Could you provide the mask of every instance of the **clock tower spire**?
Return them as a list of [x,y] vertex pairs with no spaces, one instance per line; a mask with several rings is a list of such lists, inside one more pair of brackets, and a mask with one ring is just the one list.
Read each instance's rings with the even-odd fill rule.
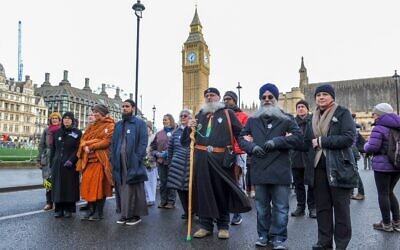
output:
[[190,26],[190,32],[188,37],[183,46],[182,53],[183,90],[183,108],[187,108],[192,110],[195,115],[198,112],[204,101],[203,91],[209,87],[210,60],[210,56],[208,47],[204,39],[202,31],[202,27],[196,7],[194,16]]

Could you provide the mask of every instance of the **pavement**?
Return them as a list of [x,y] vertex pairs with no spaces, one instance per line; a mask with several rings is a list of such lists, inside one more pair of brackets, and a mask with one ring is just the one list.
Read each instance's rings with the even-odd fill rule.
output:
[[[105,208],[105,218],[97,222],[80,221],[78,212],[70,219],[57,219],[53,217],[54,211],[46,212],[42,211],[45,201],[45,189],[40,189],[0,193],[0,249],[133,249],[219,249],[270,249],[268,248],[257,248],[254,244],[257,238],[256,219],[256,213],[255,209],[243,215],[243,223],[238,226],[230,226],[231,239],[225,240],[218,240],[216,229],[212,235],[203,239],[194,239],[186,241],[187,223],[181,219],[182,210],[178,197],[176,209],[160,209],[155,206],[149,207],[149,216],[143,216],[140,224],[133,226],[119,225],[115,223],[120,217],[115,211],[115,199],[111,198],[107,200]],[[369,170],[359,170],[365,186],[366,198],[363,202],[351,200],[352,236],[348,249],[378,250],[385,249],[400,250],[400,232],[388,233],[372,229],[372,224],[380,220],[380,215],[373,172]],[[317,239],[317,224],[315,219],[304,217],[289,217],[288,230],[288,239],[285,243],[289,249],[303,250],[310,249]],[[32,180],[41,179],[39,170],[33,170],[25,173],[19,172],[10,172],[6,175],[28,176],[31,172]],[[295,196],[293,192],[290,197],[290,212],[297,206]],[[192,233],[200,227],[195,219],[192,229]],[[400,198],[400,183],[395,190],[396,195]],[[5,173],[0,171],[1,182]]]
[[42,188],[42,173],[40,169],[36,168],[0,168],[0,192],[5,192],[22,190],[38,188]]

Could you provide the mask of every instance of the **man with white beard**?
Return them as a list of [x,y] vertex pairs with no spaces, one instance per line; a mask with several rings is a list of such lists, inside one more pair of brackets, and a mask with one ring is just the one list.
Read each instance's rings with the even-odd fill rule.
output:
[[284,243],[287,238],[287,225],[288,221],[290,185],[292,180],[289,156],[289,150],[298,147],[302,145],[303,137],[300,129],[292,116],[283,112],[278,106],[279,90],[273,83],[267,83],[259,89],[260,108],[250,116],[246,124],[239,137],[239,144],[241,149],[245,150],[248,154],[252,154],[251,180],[255,187],[256,192],[255,197],[257,213],[257,229],[259,237],[255,244],[258,246],[265,246],[271,241],[274,249],[286,249]]
[[[233,165],[228,164],[224,164],[224,159],[230,158],[229,153],[233,148],[231,135],[237,139],[240,133],[242,126],[233,111],[225,108],[225,104],[220,102],[221,97],[218,89],[210,87],[204,91],[205,104],[196,116],[196,119],[190,119],[187,126],[184,130],[181,137],[181,144],[185,146],[190,143],[189,135],[193,127],[196,131],[195,138],[195,143],[194,160],[193,198],[194,212],[198,215],[200,222],[200,228],[192,235],[196,238],[202,238],[212,234],[215,220],[217,225],[219,239],[229,239],[229,224],[230,220],[229,213],[243,213],[251,210],[251,205],[249,200],[243,191],[238,187],[234,178],[234,172]],[[233,161],[235,156],[233,153]]]

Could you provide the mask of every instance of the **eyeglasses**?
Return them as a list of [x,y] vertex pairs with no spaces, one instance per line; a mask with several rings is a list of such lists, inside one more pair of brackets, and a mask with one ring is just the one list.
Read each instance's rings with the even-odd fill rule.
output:
[[222,100],[226,101],[224,102],[229,101],[233,99],[231,97],[227,97]]
[[184,114],[179,116],[182,118],[187,118],[189,116],[185,114]]
[[263,95],[262,98],[262,100],[266,100],[266,99],[270,100],[274,99],[274,96],[272,95]]

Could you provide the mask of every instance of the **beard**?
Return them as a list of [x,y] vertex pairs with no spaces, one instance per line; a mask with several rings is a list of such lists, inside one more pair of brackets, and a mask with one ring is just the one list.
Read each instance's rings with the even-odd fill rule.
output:
[[205,114],[210,113],[214,113],[218,110],[225,107],[225,104],[217,101],[218,102],[207,102],[203,105],[201,109],[201,113]]
[[128,112],[124,113],[123,111],[122,115],[122,119],[123,121],[127,121],[132,117],[133,113],[134,112]]
[[281,119],[289,119],[289,118],[278,106],[276,102],[275,102],[271,104],[265,104],[265,100],[261,100],[259,109],[252,114],[251,117],[259,118],[260,117],[264,116]]

